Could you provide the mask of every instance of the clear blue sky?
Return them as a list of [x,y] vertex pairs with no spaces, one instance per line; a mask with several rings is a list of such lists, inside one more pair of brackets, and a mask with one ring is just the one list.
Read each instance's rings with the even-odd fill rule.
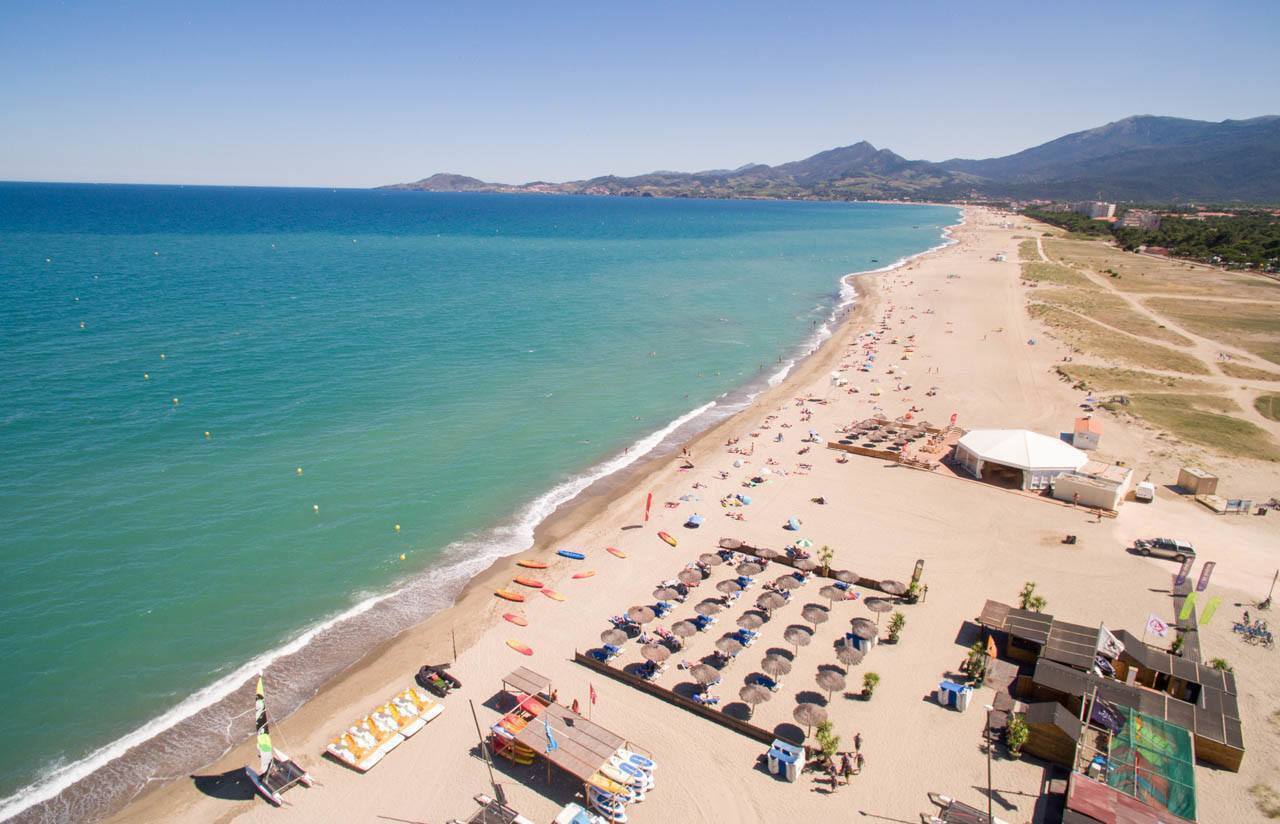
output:
[[783,162],[864,139],[913,159],[997,156],[1132,114],[1151,113],[1215,120],[1280,113],[1280,1],[1248,2],[924,2],[612,3],[462,3],[72,2],[0,0],[0,179],[367,186],[451,171],[506,182]]

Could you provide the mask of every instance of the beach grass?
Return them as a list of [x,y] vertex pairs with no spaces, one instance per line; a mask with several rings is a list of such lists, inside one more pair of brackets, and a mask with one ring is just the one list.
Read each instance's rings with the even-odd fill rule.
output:
[[1100,240],[1046,239],[1044,243],[1048,256],[1065,264],[1082,266],[1096,272],[1112,276],[1115,287],[1126,292],[1166,293],[1187,295],[1251,297],[1262,299],[1280,299],[1280,282],[1262,276],[1231,272],[1177,260],[1131,254]]
[[1098,289],[1085,290],[1064,288],[1041,291],[1034,296],[1039,301],[1064,308],[1086,316],[1093,320],[1136,336],[1181,346],[1191,346],[1193,341],[1157,323],[1133,309],[1120,296]]
[[1269,393],[1258,396],[1254,401],[1254,405],[1258,412],[1268,419],[1275,421],[1280,421],[1280,394],[1273,393]]
[[1201,361],[1193,356],[1110,329],[1073,312],[1043,303],[1032,303],[1027,307],[1031,316],[1046,324],[1070,344],[1083,351],[1107,359],[1123,362],[1133,366],[1192,375],[1209,375],[1209,370]]
[[1034,262],[1022,264],[1022,279],[1038,283],[1048,283],[1085,289],[1097,289],[1098,287],[1082,274],[1068,267],[1055,263]]
[[1271,381],[1280,381],[1280,373],[1272,372],[1254,367],[1234,362],[1225,362],[1218,365],[1223,373],[1231,377],[1248,380]]
[[1189,394],[1140,393],[1129,396],[1129,405],[1116,407],[1150,423],[1183,441],[1206,446],[1230,455],[1270,461],[1280,461],[1280,449],[1264,430],[1254,424],[1223,413],[1239,409],[1235,403],[1226,398]]
[[1083,364],[1069,363],[1056,366],[1060,374],[1090,390],[1100,391],[1141,392],[1213,393],[1221,391],[1222,387],[1207,381],[1170,376],[1137,370]]
[[1020,242],[1018,246],[1019,261],[1028,262],[1039,261],[1040,258],[1035,239],[1028,239]]
[[1185,300],[1173,298],[1148,299],[1147,305],[1203,337],[1242,348],[1273,363],[1280,364],[1280,304],[1269,302],[1236,302],[1204,300]]

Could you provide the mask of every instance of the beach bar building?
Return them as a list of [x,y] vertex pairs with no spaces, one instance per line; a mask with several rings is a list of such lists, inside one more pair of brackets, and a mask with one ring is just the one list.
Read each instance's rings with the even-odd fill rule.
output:
[[1055,478],[1063,474],[1080,470],[1089,460],[1085,453],[1055,438],[1024,429],[980,429],[967,432],[957,443],[954,454],[955,463],[975,478],[1004,486],[1025,490],[1042,490],[1050,487]]
[[1064,473],[1053,480],[1052,495],[1057,499],[1096,509],[1117,510],[1125,499],[1132,485],[1133,472],[1131,468],[1090,460],[1076,472]]

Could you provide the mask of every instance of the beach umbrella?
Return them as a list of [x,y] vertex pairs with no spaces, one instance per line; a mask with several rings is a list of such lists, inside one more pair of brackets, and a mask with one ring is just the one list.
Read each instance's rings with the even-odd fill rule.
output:
[[813,726],[821,723],[827,720],[827,713],[825,708],[812,703],[802,703],[797,705],[793,712],[793,717],[797,723],[807,726],[806,736],[807,738]]
[[774,582],[774,586],[780,589],[789,590],[793,590],[801,586],[802,582],[791,573],[787,573],[777,578]]
[[819,672],[816,679],[818,686],[828,692],[828,701],[830,701],[833,692],[839,690],[845,690],[846,682],[845,676],[839,672],[827,669]]
[[672,625],[671,632],[677,636],[683,638],[688,638],[696,635],[698,631],[695,625],[691,621],[683,620]]
[[834,577],[839,581],[850,584],[857,584],[861,577],[851,570],[841,570],[834,573]]
[[743,588],[736,580],[726,579],[717,583],[716,587],[717,591],[726,594],[730,594],[741,591]]
[[762,567],[758,564],[751,562],[743,562],[736,567],[736,570],[739,575],[748,576],[756,575],[762,571]]
[[788,674],[792,668],[792,663],[787,659],[777,655],[768,655],[761,661],[761,671],[772,678],[776,679],[777,677]]
[[864,604],[871,611],[877,614],[877,625],[882,614],[893,610],[893,604],[882,598],[873,598],[866,598]]
[[694,609],[699,615],[708,616],[712,616],[717,614],[723,610],[724,606],[717,602],[712,600],[705,600],[696,605]]
[[810,572],[817,568],[817,563],[811,559],[805,558],[794,560],[793,564],[794,568],[803,572]]
[[780,557],[777,551],[767,548],[762,547],[760,548],[755,548],[754,553],[757,558],[763,560],[773,560]]
[[819,596],[827,598],[833,607],[834,600],[845,600],[846,592],[833,585],[828,585],[823,587],[819,591]]
[[752,498],[749,496],[740,493],[735,495],[736,499],[744,505],[750,505],[752,502]]
[[641,655],[647,660],[654,663],[661,663],[667,659],[671,653],[670,649],[663,645],[656,643],[652,643],[641,648]]
[[679,595],[678,591],[670,587],[659,587],[653,591],[652,596],[659,601],[667,601],[675,598]]
[[679,581],[687,586],[691,586],[700,583],[703,578],[701,572],[695,569],[685,569],[680,572],[677,577]]
[[826,622],[829,618],[829,611],[817,604],[807,604],[802,611],[802,618],[814,626],[815,632],[818,625]]
[[710,665],[704,664],[697,664],[689,670],[691,677],[698,683],[705,686],[718,680],[721,676],[720,671]]
[[800,529],[801,525],[798,519],[792,517],[788,519],[788,520],[784,528],[793,531],[797,531]]
[[614,646],[619,646],[625,643],[628,639],[628,635],[620,629],[609,629],[601,633],[600,638],[602,643]]
[[899,597],[905,595],[907,591],[907,586],[899,581],[893,580],[884,580],[880,582],[879,588],[884,592],[890,595]]
[[704,553],[699,556],[699,562],[708,566],[716,566],[723,563],[723,559],[718,553]]
[[796,547],[805,549],[813,547],[813,541],[807,538],[803,538],[796,541],[795,544]]
[[715,645],[718,650],[724,654],[731,657],[736,655],[743,649],[743,645],[739,641],[732,637],[726,635],[718,640]]
[[785,630],[784,635],[785,641],[793,646],[798,653],[798,646],[806,646],[812,641],[813,633],[809,628],[799,625],[791,625]]
[[787,603],[787,600],[781,595],[775,592],[769,592],[762,595],[757,602],[757,606],[767,611],[779,608]]
[[877,625],[868,619],[864,618],[855,618],[851,620],[851,632],[857,637],[863,640],[870,640],[875,638],[878,633]]
[[741,548],[742,542],[739,540],[731,538],[723,538],[719,540],[719,546],[724,549],[731,550],[737,550]]
[[737,625],[741,628],[749,630],[755,630],[764,624],[764,618],[759,612],[744,612],[737,620]]
[[644,624],[653,621],[656,615],[652,608],[645,606],[636,606],[629,609],[626,614],[629,620],[639,624]]
[[763,687],[757,684],[750,684],[743,687],[740,691],[739,695],[741,700],[750,706],[753,714],[756,705],[768,701],[771,696],[770,691]]
[[847,666],[853,666],[861,662],[865,656],[865,652],[862,650],[847,644],[842,644],[837,647],[836,654],[837,660],[841,663]]

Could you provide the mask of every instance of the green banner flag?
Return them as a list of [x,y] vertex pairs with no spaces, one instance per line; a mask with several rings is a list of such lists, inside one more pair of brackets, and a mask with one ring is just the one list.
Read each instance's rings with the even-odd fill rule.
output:
[[1183,607],[1178,616],[1179,621],[1185,621],[1193,614],[1196,603],[1196,593],[1192,592],[1187,595]]
[[1200,621],[1200,626],[1208,625],[1212,619],[1221,601],[1220,596],[1215,596],[1210,598],[1201,616]]

